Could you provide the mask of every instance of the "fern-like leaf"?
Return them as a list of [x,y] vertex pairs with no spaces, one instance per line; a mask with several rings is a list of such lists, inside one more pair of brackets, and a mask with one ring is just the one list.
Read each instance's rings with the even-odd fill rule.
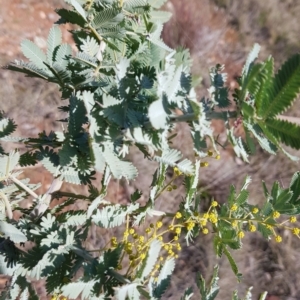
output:
[[219,278],[218,274],[219,268],[220,267],[216,266],[214,268],[213,276],[210,283],[209,287],[206,287],[206,284],[204,279],[201,274],[197,274],[197,284],[200,291],[201,297],[202,300],[214,300],[216,297],[219,291],[219,287],[218,284]]
[[56,25],[57,26],[53,26],[50,30],[47,41],[47,61],[51,66],[54,60],[54,52],[57,46],[58,47],[61,43],[62,39],[62,35],[59,27]]
[[265,108],[262,112],[262,117],[265,119],[273,117],[283,112],[290,107],[300,90],[300,54],[296,54],[286,61],[282,66],[275,76],[272,86],[269,90],[269,98],[264,101],[266,101]]
[[243,69],[242,73],[242,77],[245,78],[248,74],[255,60],[258,56],[260,49],[260,48],[259,44],[255,44],[252,49],[250,53],[249,54]]
[[77,0],[66,0],[66,2],[72,5],[75,9],[80,16],[81,14],[81,16],[86,22],[86,13],[82,6],[80,4]]
[[70,23],[82,27],[86,26],[85,25],[85,19],[79,14],[77,12],[65,9],[57,9],[56,12],[61,18],[55,23],[60,24]]
[[11,134],[14,132],[17,126],[12,119],[6,118],[2,118],[3,116],[0,111],[0,138],[2,138]]
[[260,89],[258,91],[255,96],[255,104],[257,113],[260,117],[262,115],[265,108],[265,101],[267,101],[268,97],[269,97],[268,92],[271,87],[273,81],[274,65],[274,59],[270,56],[263,65],[262,70],[263,76],[260,75],[260,78],[257,79],[264,83],[260,85]]
[[123,20],[124,16],[121,12],[120,14],[120,10],[116,8],[109,8],[97,13],[94,17],[93,22],[93,26],[95,29],[113,27],[115,26]]
[[123,161],[117,157],[117,156],[114,152],[113,145],[110,143],[106,142],[104,146],[105,148],[103,152],[103,156],[114,177],[119,179],[124,176],[127,180],[130,180],[135,179],[138,173],[137,170],[132,163]]
[[300,148],[300,127],[293,123],[291,123],[287,121],[275,119],[267,119],[266,121],[265,119],[265,124],[270,132],[281,142],[288,146],[290,146],[295,149],[299,150]]
[[37,160],[36,153],[33,153],[27,152],[25,153],[20,156],[19,163],[21,167],[23,167],[32,165],[32,166],[36,164],[37,162]]
[[45,64],[43,69],[38,68],[35,64],[31,63],[26,63],[22,61],[16,61],[5,67],[6,69],[19,72],[21,73],[25,73],[28,77],[37,77],[46,80],[49,78],[49,74],[48,70],[45,69]]
[[147,257],[146,258],[146,262],[144,266],[143,265],[143,270],[140,278],[143,279],[144,279],[150,274],[154,267],[156,263],[159,256],[160,251],[162,246],[161,247],[161,242],[157,240],[153,240],[150,245]]
[[46,67],[44,64],[47,60],[46,56],[42,50],[35,44],[29,40],[24,40],[23,42],[22,40],[21,47],[22,51],[25,57],[29,59],[31,63],[35,64],[38,68],[43,69],[47,68]]
[[67,58],[72,55],[72,50],[69,44],[63,44],[58,47],[58,48],[55,55],[55,62],[61,66],[62,68],[66,68],[67,64],[68,64],[68,60]]
[[71,299],[77,299],[80,294],[82,294],[81,299],[91,299],[93,294],[92,291],[96,282],[96,280],[92,280],[87,282],[80,281],[72,282],[65,285],[61,288],[62,292],[63,295]]

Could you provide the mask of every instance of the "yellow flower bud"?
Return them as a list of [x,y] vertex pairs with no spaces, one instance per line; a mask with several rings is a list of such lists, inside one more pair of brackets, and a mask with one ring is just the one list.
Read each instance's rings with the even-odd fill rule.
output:
[[282,242],[282,240],[281,236],[277,235],[276,237],[275,235],[275,241],[278,243]]
[[209,150],[207,153],[207,155],[211,157],[212,155],[213,157],[213,151]]
[[156,228],[158,228],[158,229],[162,227],[163,224],[162,221],[158,221],[156,224]]
[[202,231],[202,233],[206,235],[206,234],[210,233],[209,232],[208,228],[203,228]]
[[256,226],[251,224],[249,227],[249,231],[251,232],[255,232],[256,230]]
[[253,215],[254,214],[257,214],[259,211],[260,210],[256,207],[255,206],[252,210]]
[[275,219],[280,217],[280,213],[278,211],[274,211],[273,214],[273,218]]
[[291,216],[289,220],[291,224],[292,223],[294,223],[298,220],[297,219],[295,216]]
[[212,201],[211,206],[213,207],[217,207],[218,206],[218,202],[216,201]]
[[178,167],[174,167],[174,172],[176,176],[180,176],[182,173],[179,169]]
[[209,163],[207,162],[201,162],[200,165],[200,167],[208,167],[209,165]]
[[182,217],[182,216],[181,212],[176,212],[175,217],[177,219],[183,218]]
[[237,204],[233,204],[230,209],[230,211],[236,211],[238,208]]
[[244,238],[245,235],[243,231],[239,231],[241,232],[238,232],[238,236],[240,239]]

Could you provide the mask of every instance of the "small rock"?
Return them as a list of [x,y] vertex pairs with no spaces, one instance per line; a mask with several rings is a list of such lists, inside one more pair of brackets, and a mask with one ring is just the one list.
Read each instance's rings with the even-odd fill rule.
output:
[[41,19],[45,19],[46,17],[46,16],[45,12],[41,11],[40,10],[39,15]]

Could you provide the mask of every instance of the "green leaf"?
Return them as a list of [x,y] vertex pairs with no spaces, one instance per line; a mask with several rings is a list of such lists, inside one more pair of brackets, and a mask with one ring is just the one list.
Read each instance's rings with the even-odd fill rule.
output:
[[269,140],[264,134],[264,132],[260,126],[261,125],[256,124],[252,124],[245,122],[244,121],[244,126],[251,132],[258,141],[260,145],[263,149],[271,154],[273,154],[275,155],[277,151],[277,149],[276,145]]
[[148,1],[149,5],[150,5],[154,8],[158,9],[162,7],[161,6],[168,0],[150,0]]
[[274,66],[274,61],[272,57],[269,57],[265,63],[264,62],[262,70],[263,75],[263,77],[261,73],[258,79],[258,80],[262,81],[262,83],[258,92],[256,93],[255,98],[255,105],[258,117],[263,115],[266,104],[267,105],[269,96],[268,92],[271,87],[273,82]]
[[107,142],[104,145],[103,157],[104,157],[106,162],[112,173],[115,178],[119,179],[124,176],[127,180],[131,180],[135,178],[138,174],[137,170],[131,162],[122,161],[122,160],[118,158],[116,154],[114,152],[113,146],[111,143]]
[[145,259],[146,261],[141,274],[140,278],[143,280],[150,274],[154,267],[156,263],[159,256],[162,245],[160,241],[157,240],[153,240],[150,245],[147,256]]
[[21,49],[25,57],[29,59],[31,63],[32,63],[38,67],[40,69],[46,69],[46,67],[44,63],[45,62],[47,61],[47,58],[43,51],[35,44],[29,40],[23,40],[21,43]]
[[[135,211],[139,208],[139,204],[135,203],[124,207],[118,204],[112,205],[108,205],[102,208],[103,209],[98,209],[96,213],[92,216],[92,221],[98,225],[99,226],[106,228],[111,228],[119,226],[123,224],[126,220],[126,216]],[[89,210],[89,215],[91,214],[92,210],[93,209]]]
[[106,28],[115,26],[123,20],[124,16],[120,11],[120,9],[114,8],[109,8],[97,13],[94,17],[93,22],[93,27],[96,29],[98,29],[102,27]]
[[66,2],[70,4],[74,7],[78,14],[80,14],[85,21],[86,21],[86,13],[82,6],[79,4],[77,0],[65,0]]
[[261,294],[259,298],[259,300],[265,300],[268,298],[266,298],[268,294],[268,292],[265,292]]
[[20,156],[19,163],[21,167],[29,166],[32,165],[32,166],[36,164],[37,162],[37,160],[36,153],[26,152]]
[[[155,287],[153,287],[153,291],[151,296],[155,298],[156,299],[161,299],[161,298],[169,286],[170,285],[171,277],[170,275],[164,279],[160,281],[160,283],[155,285]],[[153,299],[152,297],[151,299]]]
[[248,148],[250,153],[253,154],[257,153],[256,152],[256,148],[254,143],[254,139],[250,136],[250,134],[249,130],[245,127],[244,126],[246,137],[247,148]]
[[219,267],[215,265],[212,278],[209,286],[207,287],[204,279],[201,274],[197,273],[197,285],[199,289],[201,296],[201,300],[214,300],[219,292],[219,288],[218,283],[219,279],[218,275]]
[[272,86],[268,91],[269,95],[268,99],[265,99],[266,104],[263,106],[265,107],[261,115],[264,119],[271,118],[285,111],[289,108],[299,92],[300,88],[300,54],[296,54],[287,60],[282,66],[275,76]]
[[242,82],[242,88],[240,101],[243,103],[247,100],[247,96],[249,96],[248,92],[249,93],[254,96],[256,95],[259,90],[260,86],[261,86],[260,75],[262,71],[262,65],[260,64],[256,64],[252,66],[249,72]]
[[244,77],[246,77],[248,75],[249,71],[255,60],[258,56],[260,49],[260,45],[255,43],[252,49],[247,58],[247,60],[243,68],[242,75]]
[[246,203],[248,199],[249,195],[249,192],[246,190],[242,190],[238,196],[237,196],[236,200],[236,204],[240,206]]
[[1,111],[0,113],[0,138],[2,138],[11,134],[16,130],[17,126],[12,119],[6,118],[2,118]]
[[28,77],[37,77],[46,80],[48,80],[49,76],[49,73],[45,65],[43,70],[37,67],[35,64],[31,63],[26,63],[21,61],[17,61],[13,63],[6,67],[6,69],[19,72],[21,73],[25,73]]
[[295,205],[299,205],[298,200],[299,202],[300,190],[300,172],[296,172],[293,176],[291,180],[290,186],[289,187],[290,189],[293,193],[292,198],[291,196],[290,203],[291,203]]
[[14,168],[15,168],[19,161],[20,155],[18,151],[11,151],[9,155],[0,155],[0,177],[2,177],[5,179],[11,174]]
[[263,180],[262,183],[262,184],[264,192],[264,195],[267,199],[269,196],[269,192],[267,188],[266,184]]
[[234,260],[230,253],[226,247],[224,247],[224,253],[226,256],[229,262],[232,269],[232,270],[236,276],[238,280],[239,283],[241,279],[241,277],[242,275],[239,273],[238,268],[235,261]]
[[94,279],[86,282],[80,281],[78,281],[72,282],[62,286],[61,289],[63,295],[71,299],[77,299],[80,294],[82,294],[81,299],[88,299],[92,298],[93,293],[92,293],[96,280]]
[[56,25],[57,26],[53,26],[50,30],[47,41],[47,62],[51,65],[53,64],[54,58],[54,52],[57,46],[58,47],[61,43],[62,39],[62,35],[59,27]]
[[54,11],[62,18],[55,23],[60,24],[62,24],[69,23],[77,25],[81,27],[84,27],[86,22],[85,23],[85,19],[79,14],[77,12],[65,9],[58,9]]
[[267,119],[266,118],[265,123],[268,129],[272,134],[275,137],[281,142],[285,144],[286,145],[298,150],[300,149],[300,126],[294,124],[287,121],[275,119]]
[[0,231],[3,236],[4,234],[4,237],[8,238],[12,241],[16,243],[23,243],[27,241],[27,239],[25,235],[17,228],[13,225],[8,223],[5,221],[0,221]]
[[268,239],[271,235],[272,237],[273,231],[263,224],[259,223],[257,225],[257,229],[262,235],[265,239]]
[[71,49],[70,45],[66,44],[63,44],[58,47],[58,48],[55,55],[55,62],[61,66],[62,68],[66,68],[68,63],[68,57],[70,57],[72,53],[72,49]]

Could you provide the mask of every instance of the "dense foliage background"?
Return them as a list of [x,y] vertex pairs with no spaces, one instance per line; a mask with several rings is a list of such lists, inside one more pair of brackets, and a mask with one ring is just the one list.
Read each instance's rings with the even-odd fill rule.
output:
[[[271,53],[277,63],[281,63],[291,54],[300,51],[298,35],[300,24],[296,21],[300,6],[296,1],[220,1],[192,0],[186,1],[174,0],[167,3],[166,8],[175,15],[166,27],[164,34],[166,43],[172,47],[180,45],[190,48],[194,59],[193,72],[199,76],[201,81],[199,93],[205,93],[208,86],[208,68],[219,62],[225,64],[230,80],[239,74],[248,52],[256,41],[263,47],[260,58],[264,59]],[[299,266],[298,240],[294,238],[287,232],[282,232],[286,242],[282,245],[264,241],[259,235],[253,234],[244,240],[244,248],[236,254],[239,265],[245,280],[238,286],[226,260],[220,262],[221,291],[218,297],[227,299],[234,288],[243,291],[249,286],[254,285],[254,295],[266,290],[279,299],[297,299],[300,292],[298,284],[299,280],[297,271]],[[0,73],[1,87],[0,94],[1,108],[18,122],[18,135],[33,135],[40,131],[52,129],[58,116],[50,109],[52,103],[58,103],[59,99],[56,86],[50,86],[38,80],[27,79],[21,75],[3,71]],[[280,155],[270,157],[263,153],[252,158],[252,164],[246,165],[233,155],[232,150],[228,147],[222,151],[222,168],[219,162],[215,162],[201,174],[200,186],[206,187],[207,201],[213,196],[220,201],[225,201],[230,183],[240,185],[246,173],[253,177],[252,204],[259,203],[262,192],[259,182],[264,179],[268,184],[278,179],[285,186],[298,166]],[[59,5],[59,1],[49,1],[45,3],[33,0],[6,1],[1,7],[0,64],[4,65],[20,54],[19,49],[20,41],[26,38],[32,39],[43,47],[48,30],[57,17],[52,10]],[[210,248],[209,237],[200,236],[196,241],[194,246],[183,250],[179,259],[172,286],[166,297],[171,297],[186,288],[186,278],[199,271],[209,278],[215,263],[215,256]],[[109,193],[111,200],[117,202],[125,201],[130,190],[123,182],[115,181]],[[143,171],[135,185],[144,191],[150,182],[145,182],[146,174],[152,171],[151,166],[139,164],[139,169]],[[42,177],[44,181],[43,192],[47,189],[49,182],[48,173],[42,173],[42,169],[35,168],[30,171],[30,177],[37,182]],[[185,145],[187,157],[192,150],[183,138],[187,129],[183,126],[176,142],[179,147]],[[164,202],[164,209],[181,201],[175,193],[169,195]],[[296,104],[289,113],[292,116],[300,116],[297,108],[300,104]],[[221,136],[224,128],[217,122],[215,125]],[[133,160],[138,164],[142,159],[132,152]],[[20,105],[25,99],[32,103],[24,105],[20,111]],[[95,232],[91,239],[96,238],[100,234]],[[69,35],[63,36],[68,41]],[[234,84],[232,79],[232,89]]]

